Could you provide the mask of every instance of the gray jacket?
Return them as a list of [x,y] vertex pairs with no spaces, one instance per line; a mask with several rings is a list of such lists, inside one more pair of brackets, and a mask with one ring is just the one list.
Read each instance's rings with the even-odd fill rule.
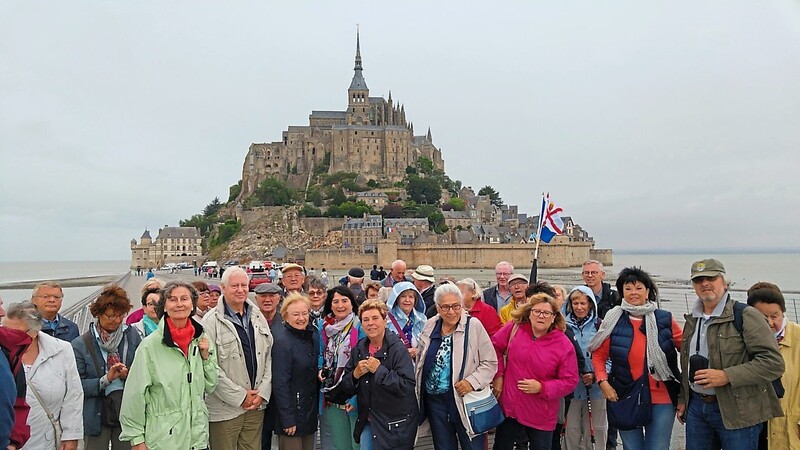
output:
[[[726,429],[739,429],[755,425],[783,415],[780,404],[771,382],[781,376],[785,369],[784,361],[779,351],[776,340],[762,314],[751,306],[743,309],[743,331],[741,336],[733,323],[733,300],[728,296],[723,312],[720,316],[712,319],[708,326],[707,334],[709,357],[709,368],[724,370],[729,380],[729,384],[715,389],[723,422]],[[680,359],[682,374],[682,387],[678,402],[687,405],[690,394],[688,363],[692,348],[692,340],[697,324],[697,318],[687,313],[683,334]]]

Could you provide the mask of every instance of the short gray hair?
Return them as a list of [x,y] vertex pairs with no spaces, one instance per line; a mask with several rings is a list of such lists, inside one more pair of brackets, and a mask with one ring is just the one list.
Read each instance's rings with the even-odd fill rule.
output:
[[22,320],[27,323],[30,330],[37,332],[41,331],[43,324],[41,312],[38,311],[33,303],[28,301],[23,301],[23,302],[11,304],[6,311],[6,317],[10,319]]
[[514,272],[514,268],[512,264],[510,262],[504,261],[500,261],[502,262],[497,263],[495,267],[495,271],[499,266],[504,265],[505,265],[509,267],[511,272],[513,273]]
[[582,263],[582,267],[587,265],[594,264],[598,265],[601,271],[604,271],[604,267],[602,263],[600,261],[596,260],[591,260],[591,259]]
[[191,301],[192,299],[193,310],[192,314],[196,314],[195,310],[199,296],[197,289],[193,285],[188,282],[180,280],[174,280],[168,282],[159,292],[159,300],[155,309],[158,317],[162,318],[166,315],[165,306],[166,301],[171,295],[174,289],[181,287],[186,288],[190,293]]
[[441,299],[446,295],[451,294],[456,295],[458,299],[460,304],[463,304],[463,296],[460,290],[456,285],[450,284],[445,284],[436,288],[434,295],[434,299],[436,306],[440,305]]
[[221,284],[227,286],[230,278],[231,277],[236,274],[242,274],[249,278],[245,270],[237,266],[226,268],[223,274],[221,280]]

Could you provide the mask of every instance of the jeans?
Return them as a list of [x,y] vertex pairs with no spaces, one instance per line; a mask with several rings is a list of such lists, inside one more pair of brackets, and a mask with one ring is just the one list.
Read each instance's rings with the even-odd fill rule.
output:
[[686,423],[686,450],[709,450],[723,448],[727,450],[756,450],[758,446],[758,437],[763,424],[757,424],[746,428],[731,430],[726,429],[723,423],[718,402],[705,403],[699,395],[692,392],[689,402]]
[[[669,450],[672,430],[675,419],[675,409],[671,402],[666,404],[654,404],[651,406],[652,416],[650,424],[636,429],[627,431],[619,430],[619,434],[622,440],[624,450]],[[687,428],[687,441],[690,432]]]
[[458,448],[458,442],[462,450],[484,450],[485,435],[478,435],[474,439],[470,439],[460,417],[452,390],[442,395],[434,395],[423,393],[426,413],[430,426],[435,450],[448,450]]
[[543,431],[520,424],[516,419],[507,417],[503,423],[496,428],[495,440],[493,450],[512,450],[516,441],[520,431],[524,431],[527,435],[529,440],[528,444],[530,450],[550,450],[552,443],[552,435],[553,431]]
[[372,450],[372,445],[373,437],[371,431],[371,426],[368,422],[363,429],[360,438],[360,450]]

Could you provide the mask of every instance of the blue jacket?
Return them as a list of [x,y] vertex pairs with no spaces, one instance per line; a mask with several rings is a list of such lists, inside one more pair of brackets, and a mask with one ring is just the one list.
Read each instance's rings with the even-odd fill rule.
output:
[[[400,282],[395,284],[387,300],[387,307],[390,313],[396,320],[401,330],[408,323],[409,318],[401,309],[397,304],[397,300],[400,294],[408,290],[412,290],[415,294],[416,300],[414,308],[411,312],[414,322],[413,321],[412,334],[413,338],[411,343],[413,347],[416,347],[416,342],[424,327],[427,320],[425,303],[421,295],[412,282]],[[391,318],[387,317],[387,329],[399,336],[402,332],[394,324]]]
[[[86,333],[92,346],[91,350],[87,346],[83,334],[71,342],[76,359],[77,367],[80,376],[84,394],[83,416],[84,420],[84,433],[89,436],[96,436],[100,435],[102,428],[101,420],[102,400],[105,394],[100,388],[100,380],[108,371],[101,350],[91,329]],[[134,327],[127,327],[124,331],[124,336],[119,345],[118,349],[121,361],[129,368],[132,366],[135,352],[141,342],[141,337]],[[101,367],[96,367],[94,362],[96,357]],[[90,352],[94,352],[95,358]]]
[[[580,369],[580,373],[593,373],[595,372],[592,366],[591,354],[588,350],[589,343],[597,332],[598,319],[597,314],[598,309],[596,300],[592,291],[586,286],[578,286],[570,291],[564,306],[565,317],[568,328],[572,330],[576,341],[585,357],[584,367]],[[579,324],[577,319],[574,314],[571,303],[569,299],[575,291],[579,291],[589,297],[593,307],[584,321]],[[587,397],[587,391],[581,379],[573,392],[574,398],[584,401]],[[603,397],[602,392],[596,382],[590,386],[590,393],[591,399],[598,399]]]
[[0,448],[6,448],[10,441],[10,437],[15,419],[14,405],[16,400],[17,394],[15,380],[4,352],[0,351]]
[[77,324],[63,316],[58,315],[58,323],[56,328],[54,331],[45,327],[42,331],[56,338],[69,342],[71,342],[80,335]]

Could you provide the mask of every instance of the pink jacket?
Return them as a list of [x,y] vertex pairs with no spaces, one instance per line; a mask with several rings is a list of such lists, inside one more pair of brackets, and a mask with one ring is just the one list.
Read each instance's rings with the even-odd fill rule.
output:
[[[510,321],[491,338],[498,357],[498,371],[496,377],[504,377],[503,388],[499,401],[505,415],[514,418],[523,425],[545,431],[551,431],[555,429],[559,408],[559,400],[573,391],[579,379],[574,347],[569,338],[561,331],[557,329],[534,341],[530,323],[521,323],[509,346],[509,339],[514,322]],[[522,379],[534,379],[542,383],[542,391],[537,394],[522,393],[517,386],[517,382]],[[508,347],[507,366],[503,360],[503,355]]]

